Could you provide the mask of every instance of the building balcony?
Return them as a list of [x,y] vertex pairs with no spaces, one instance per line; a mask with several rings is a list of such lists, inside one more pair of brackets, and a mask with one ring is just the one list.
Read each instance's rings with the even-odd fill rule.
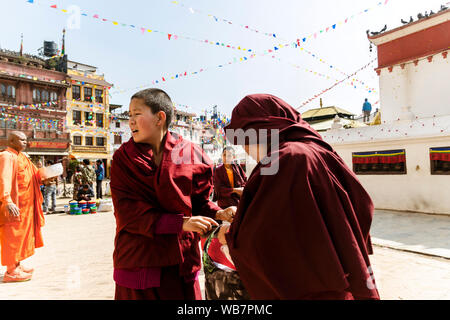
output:
[[72,145],[72,152],[85,153],[107,153],[107,147],[105,146],[90,146]]
[[0,94],[0,102],[11,104],[16,104],[16,97],[14,96]]
[[35,130],[33,136],[34,139],[42,139],[61,140],[65,140],[69,141],[70,139],[70,133],[60,132],[57,131]]

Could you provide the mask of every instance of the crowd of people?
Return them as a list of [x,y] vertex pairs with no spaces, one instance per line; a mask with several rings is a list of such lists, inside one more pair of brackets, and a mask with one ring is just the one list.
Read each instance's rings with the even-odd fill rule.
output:
[[85,200],[89,201],[95,197],[94,192],[94,181],[96,184],[96,199],[102,199],[103,195],[102,186],[105,174],[105,171],[103,163],[101,160],[97,160],[94,168],[91,164],[90,159],[84,159],[81,165],[76,165],[75,172],[72,176],[73,190],[73,199],[78,201]]
[[[328,143],[304,121],[296,110],[280,98],[265,94],[247,96],[238,103],[226,128],[226,138],[230,145],[223,150],[222,165],[215,167],[201,147],[168,130],[174,115],[172,99],[161,89],[145,89],[133,95],[129,107],[131,139],[120,147],[113,156],[110,185],[116,223],[113,258],[115,289],[115,299],[198,300],[202,298],[198,277],[202,255],[211,259],[213,267],[206,272],[206,299],[331,299],[336,300],[379,299],[369,258],[372,248],[369,232],[373,214],[373,202],[354,174]],[[32,270],[22,266],[19,262],[34,253],[34,249],[43,245],[40,228],[44,224],[39,171],[21,152],[26,146],[26,136],[18,131],[10,134],[8,150],[0,153],[0,202],[1,263],[8,267],[3,281],[25,281],[31,278]],[[74,183],[78,189],[77,200],[93,197],[93,183],[97,183],[97,197],[101,196],[101,181],[105,174],[100,161],[95,170],[86,159],[73,175]],[[240,145],[258,163],[248,178],[240,165],[234,163],[233,145]],[[54,183],[47,181],[43,195],[53,197]],[[255,139],[237,136],[239,132],[256,132]],[[200,239],[205,247],[200,250]]]

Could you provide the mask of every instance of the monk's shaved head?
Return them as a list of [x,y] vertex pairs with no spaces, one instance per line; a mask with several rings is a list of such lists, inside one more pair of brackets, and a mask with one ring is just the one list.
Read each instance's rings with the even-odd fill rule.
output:
[[8,137],[8,141],[10,141],[14,139],[21,138],[25,138],[26,140],[26,136],[23,132],[19,131],[13,131],[9,133]]
[[13,131],[9,133],[8,138],[8,146],[15,150],[19,152],[23,151],[27,146],[27,137],[23,132],[17,131]]

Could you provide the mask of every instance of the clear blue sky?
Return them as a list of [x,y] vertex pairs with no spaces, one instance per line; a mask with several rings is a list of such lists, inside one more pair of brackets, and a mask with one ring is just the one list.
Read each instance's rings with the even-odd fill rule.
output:
[[[155,86],[167,91],[175,103],[191,106],[188,110],[198,114],[204,109],[217,105],[219,110],[230,115],[233,108],[245,95],[255,93],[269,93],[279,96],[295,107],[299,107],[304,101],[332,85],[334,81],[305,72],[304,68],[322,73],[339,80],[345,77],[341,73],[329,68],[330,64],[349,74],[364,65],[376,56],[376,50],[370,53],[365,30],[380,30],[386,23],[391,30],[401,25],[400,18],[408,20],[411,15],[416,19],[417,13],[432,10],[436,12],[446,0],[389,0],[388,5],[376,6],[381,0],[322,0],[318,1],[286,0],[195,0],[177,1],[187,7],[171,4],[172,0],[130,0],[126,1],[86,0],[34,0],[35,4],[31,4],[24,0],[0,0],[0,47],[19,51],[21,33],[24,33],[24,52],[36,54],[45,39],[61,43],[62,29],[66,27],[69,15],[61,13],[60,9],[66,9],[71,5],[77,5],[88,17],[81,16],[80,29],[68,29],[66,36],[66,52],[72,60],[96,66],[116,88],[127,89],[149,84],[154,80],[186,71],[190,73],[206,67],[210,69],[196,75],[160,83]],[[141,33],[140,27],[201,39],[207,39],[252,49],[259,52],[287,42],[248,31],[238,25],[242,24],[266,32],[273,32],[279,37],[293,41],[318,31],[354,15],[354,18],[330,31],[307,41],[304,47],[329,63],[325,64],[297,49],[284,48],[275,55],[283,62],[264,56],[258,56],[248,61],[232,64],[222,68],[216,67],[246,56],[244,52],[183,39],[171,40],[159,33]],[[325,106],[335,105],[360,115],[364,97],[375,103],[379,98],[378,93],[369,93],[357,82],[357,89],[347,84],[342,84],[322,95]],[[378,78],[374,70],[375,65],[356,75],[357,79],[378,90]],[[128,109],[129,98],[138,89],[112,95],[111,103],[122,104]],[[205,14],[191,13],[189,7],[232,21],[233,25],[217,22]],[[319,105],[318,99],[299,110],[304,111]],[[112,25],[111,21],[135,25],[135,28]],[[91,17],[95,14],[108,19],[108,23]],[[358,14],[367,8],[375,8],[364,14]],[[58,11],[49,7],[54,4],[58,5]],[[301,69],[294,68],[290,64],[301,65]]]

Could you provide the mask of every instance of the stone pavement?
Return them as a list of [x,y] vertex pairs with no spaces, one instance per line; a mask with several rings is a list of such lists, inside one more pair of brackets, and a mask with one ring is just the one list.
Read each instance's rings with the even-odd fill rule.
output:
[[[35,255],[24,261],[24,265],[35,267],[35,271],[32,281],[21,283],[2,283],[5,267],[0,267],[0,299],[18,299],[33,300],[37,299],[66,300],[108,300],[114,298],[114,288],[112,260],[112,253],[114,248],[115,220],[112,212],[99,213],[81,216],[73,216],[65,214],[46,215],[46,224],[43,229],[45,246],[36,250]],[[441,249],[448,250],[448,218],[431,216],[376,211],[371,234],[375,242],[374,253],[370,259],[381,298],[393,300],[416,299],[450,299],[450,261],[446,259],[396,250],[378,246],[377,243],[388,245],[395,242],[398,249],[430,250],[434,253],[442,254]],[[69,199],[58,199],[58,208],[62,209]],[[204,289],[204,275],[200,274],[200,284]]]
[[374,216],[371,229],[371,233],[373,244],[390,248],[445,258],[450,260],[450,216],[438,215],[431,215],[419,213],[403,212],[380,210],[376,210]]

